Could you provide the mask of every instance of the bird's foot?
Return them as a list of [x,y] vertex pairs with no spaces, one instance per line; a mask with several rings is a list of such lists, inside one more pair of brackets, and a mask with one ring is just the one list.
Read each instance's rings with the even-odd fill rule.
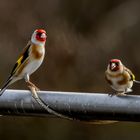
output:
[[36,86],[34,86],[36,85],[29,81],[26,83],[28,83],[28,87],[31,88],[31,87],[35,88],[36,92],[37,91],[41,90]]
[[120,92],[115,95],[117,96],[126,96],[128,95],[124,93],[126,92]]
[[108,93],[108,97],[109,95],[111,97],[116,95],[116,93]]
[[36,99],[38,98],[37,91],[36,93],[36,88],[33,86],[28,85],[28,87],[30,90],[32,94],[32,97]]

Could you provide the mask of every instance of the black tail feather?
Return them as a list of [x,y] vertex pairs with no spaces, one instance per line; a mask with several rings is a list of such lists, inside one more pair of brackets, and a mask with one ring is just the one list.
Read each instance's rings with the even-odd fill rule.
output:
[[6,89],[10,84],[11,80],[12,82],[12,77],[9,77],[5,84],[3,85],[0,91],[0,96],[3,94]]
[[134,82],[140,84],[140,81],[134,80]]

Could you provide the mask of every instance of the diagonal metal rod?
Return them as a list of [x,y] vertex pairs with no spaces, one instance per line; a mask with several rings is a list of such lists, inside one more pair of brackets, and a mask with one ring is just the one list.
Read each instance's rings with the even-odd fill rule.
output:
[[[140,121],[140,96],[132,95],[125,96],[123,97],[119,97],[115,96],[111,97],[106,94],[96,93],[88,93],[66,92],[44,91],[38,91],[39,95],[45,103],[46,102],[52,108],[56,111],[57,111],[65,115],[67,115],[78,119],[79,120],[87,121],[100,120],[110,120],[129,121]],[[0,97],[0,114],[3,115],[7,115],[11,116],[15,115],[20,116],[49,116],[48,112],[39,106],[36,102],[32,97],[30,91],[24,90],[6,90],[4,94]]]

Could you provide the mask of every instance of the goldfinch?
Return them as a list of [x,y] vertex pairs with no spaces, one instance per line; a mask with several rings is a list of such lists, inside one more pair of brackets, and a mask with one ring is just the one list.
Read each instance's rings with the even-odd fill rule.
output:
[[0,94],[1,96],[8,86],[17,81],[21,79],[25,79],[25,80],[29,85],[30,86],[35,87],[36,91],[37,90],[39,89],[30,81],[30,75],[38,69],[42,63],[45,55],[45,43],[47,38],[46,31],[42,29],[38,29],[34,31],[31,37],[31,39],[28,43],[19,57],[11,72],[11,73],[8,79],[5,83],[1,89]]
[[42,100],[38,95],[36,91],[39,90],[30,80],[30,75],[38,69],[42,63],[45,55],[45,43],[47,38],[46,31],[42,29],[38,29],[34,31],[31,37],[31,39],[28,43],[19,57],[11,72],[11,73],[8,79],[5,83],[1,89],[0,93],[0,97],[1,96],[8,86],[19,80],[24,79],[25,79],[26,83],[27,83],[30,90],[34,99],[36,100],[39,105],[40,105],[51,114],[53,114],[59,117],[69,119],[74,119],[69,117],[58,113],[49,107],[50,106],[42,101]]
[[129,69],[125,67],[119,59],[112,59],[111,61],[110,59],[109,65],[108,63],[107,69],[105,73],[105,78],[112,88],[116,91],[117,91],[117,95],[127,95],[124,93],[132,92],[132,87],[134,82],[139,83],[140,83],[140,81],[136,81],[135,78],[134,74]]

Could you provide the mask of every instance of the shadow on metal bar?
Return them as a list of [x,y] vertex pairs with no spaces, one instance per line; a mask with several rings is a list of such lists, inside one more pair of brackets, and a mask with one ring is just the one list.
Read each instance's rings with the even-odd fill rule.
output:
[[[44,91],[39,91],[38,93],[42,100],[48,104],[52,108],[56,111],[68,116],[76,118],[79,120],[84,121],[91,122],[95,120],[108,120],[127,121],[135,121],[139,122],[140,120],[140,96],[132,95],[130,95],[122,97],[113,96],[111,97],[104,93],[88,93],[66,92]],[[24,90],[6,90],[4,94],[0,97],[0,113],[1,115],[12,116],[33,116],[40,117],[49,116],[48,112],[42,108],[36,102],[32,97],[30,91]]]

